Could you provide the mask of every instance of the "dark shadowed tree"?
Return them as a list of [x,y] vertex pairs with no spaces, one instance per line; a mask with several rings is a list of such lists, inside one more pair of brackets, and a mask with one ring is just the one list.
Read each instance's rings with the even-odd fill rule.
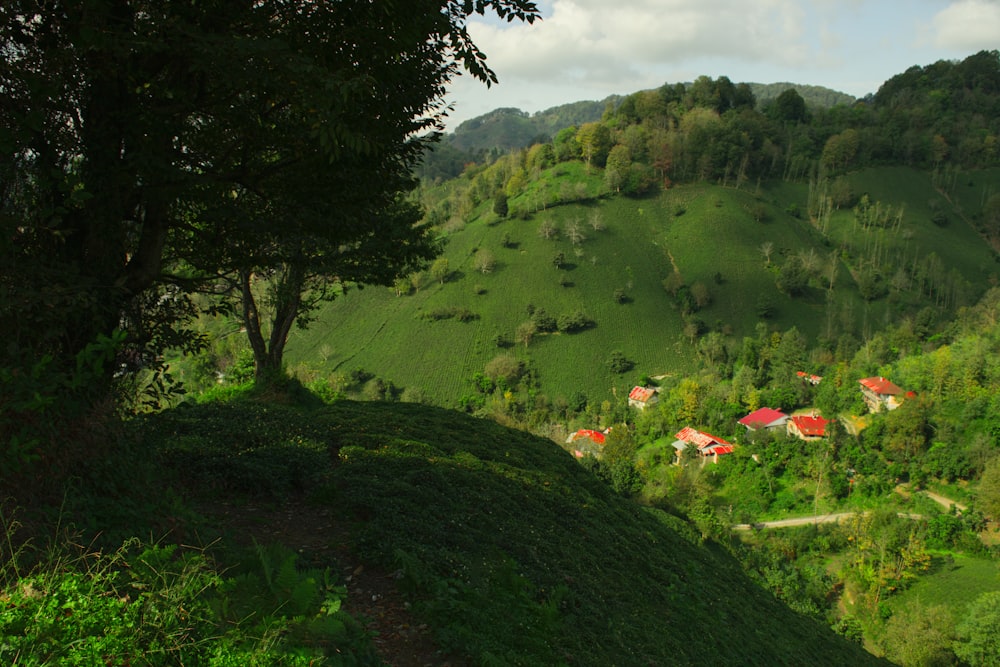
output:
[[[313,0],[208,2],[124,0],[37,3],[31,0],[11,0],[0,7],[0,153],[0,197],[3,203],[0,282],[5,290],[2,320],[4,367],[46,357],[70,374],[95,341],[123,329],[134,358],[150,358],[171,340],[179,307],[164,315],[164,302],[180,303],[188,292],[201,288],[245,287],[253,275],[270,279],[285,307],[277,309],[271,339],[312,299],[303,292],[317,286],[322,297],[331,279],[389,282],[405,267],[433,255],[433,246],[415,223],[420,215],[399,197],[413,187],[411,171],[442,127],[445,85],[464,68],[487,84],[497,80],[465,28],[469,14],[492,12],[505,19],[535,20],[539,12],[529,0],[416,0],[405,7],[387,2]],[[101,373],[107,389],[116,367],[108,364]],[[158,316],[160,326],[143,324]],[[14,309],[36,303],[23,314]],[[95,399],[106,392],[92,386]]]
[[778,121],[798,123],[807,121],[807,111],[805,101],[797,91],[793,88],[789,88],[782,92],[774,101],[769,110],[771,117]]

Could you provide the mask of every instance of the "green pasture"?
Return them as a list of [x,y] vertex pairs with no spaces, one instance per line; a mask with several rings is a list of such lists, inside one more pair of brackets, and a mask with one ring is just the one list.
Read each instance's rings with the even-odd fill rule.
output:
[[[876,241],[886,245],[888,261],[907,266],[919,265],[933,252],[940,259],[944,274],[954,270],[973,286],[972,292],[977,296],[985,282],[996,278],[998,271],[995,254],[982,239],[971,224],[982,207],[982,202],[974,201],[983,191],[991,176],[984,171],[968,176],[963,182],[973,182],[974,186],[956,187],[957,196],[951,196],[935,187],[931,174],[905,167],[882,167],[875,169],[866,169],[851,175],[852,189],[859,194],[867,194],[871,201],[903,213],[897,228],[865,232],[855,225],[853,211],[849,209],[840,211],[833,215],[828,232],[833,242],[848,249],[856,257],[864,257]],[[932,201],[948,216],[948,224],[941,226],[932,224]]]
[[[537,377],[538,391],[553,401],[583,392],[593,403],[617,398],[642,376],[693,369],[696,351],[685,319],[662,284],[677,269],[686,285],[702,284],[712,301],[691,316],[706,330],[721,331],[735,344],[755,330],[762,302],[770,305],[769,326],[780,331],[796,327],[809,338],[871,331],[871,326],[899,316],[903,303],[895,294],[870,303],[862,301],[848,264],[841,262],[832,291],[821,277],[814,277],[801,295],[791,298],[775,286],[780,267],[792,256],[811,253],[825,262],[844,253],[854,259],[871,240],[860,238],[846,210],[834,214],[824,236],[803,212],[808,194],[806,185],[780,183],[737,189],[701,184],[680,186],[645,198],[605,197],[554,206],[547,203],[568,190],[595,197],[601,172],[576,163],[559,165],[509,201],[510,209],[534,212],[500,219],[491,210],[492,202],[481,203],[470,223],[448,232],[444,252],[451,274],[442,285],[428,275],[420,288],[400,297],[384,286],[355,290],[323,308],[310,328],[294,332],[287,349],[288,367],[325,375],[363,369],[402,388],[419,388],[428,401],[451,406],[473,391],[470,378],[501,353],[521,358]],[[995,266],[992,252],[970,226],[956,217],[945,228],[932,224],[928,200],[936,195],[928,175],[905,169],[870,169],[852,176],[855,189],[904,212],[900,231],[884,233],[888,256],[921,260],[933,250],[941,260],[942,270],[963,276],[969,293],[978,296]],[[530,319],[529,308],[543,309],[552,317],[581,312],[595,323],[583,332],[538,334],[527,347],[514,340],[517,327]],[[633,372],[613,374],[607,364],[611,351],[620,351],[635,364]],[[472,321],[427,318],[433,312],[451,308],[474,313]],[[491,253],[496,263],[488,274],[477,269],[477,252]],[[538,232],[543,223],[559,228],[558,236],[545,240]],[[575,245],[565,231],[575,223],[585,238]],[[760,249],[766,243],[773,245],[770,267]],[[561,269],[552,262],[558,252],[565,258]],[[921,305],[919,294],[909,296],[909,304]],[[623,304],[615,299],[616,290],[626,295]]]
[[[403,403],[338,401],[328,405],[293,406],[239,400],[210,402],[148,416],[135,424],[163,471],[176,471],[198,494],[253,494],[261,499],[293,489],[328,509],[361,563],[392,573],[417,622],[427,625],[438,646],[474,664],[547,665],[718,664],[800,665],[881,664],[860,647],[834,634],[822,622],[794,612],[746,577],[731,553],[703,539],[689,523],[618,496],[550,441],[451,410]],[[698,632],[664,632],[665,624],[704,628]]]
[[903,609],[915,603],[919,603],[926,607],[939,605],[943,605],[951,609],[956,619],[960,619],[969,604],[982,594],[991,591],[1000,591],[1000,570],[995,560],[957,553],[934,557],[932,571],[919,577],[907,590],[892,598],[891,606],[895,609]]

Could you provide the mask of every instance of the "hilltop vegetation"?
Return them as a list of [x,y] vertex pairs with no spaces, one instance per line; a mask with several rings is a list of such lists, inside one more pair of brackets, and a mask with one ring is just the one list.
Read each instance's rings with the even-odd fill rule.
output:
[[[420,178],[428,182],[457,177],[468,163],[482,161],[485,155],[495,157],[509,150],[518,150],[542,141],[550,141],[561,129],[598,121],[607,113],[612,113],[624,98],[619,95],[612,95],[600,101],[583,101],[556,106],[542,111],[530,113],[514,108],[501,108],[461,123],[428,154],[418,170]],[[750,87],[759,107],[766,107],[787,90],[796,90],[808,108],[825,109],[854,102],[853,97],[824,87],[789,83],[758,84],[750,82]]]
[[[992,251],[941,195],[938,210],[956,220],[945,229],[931,223],[926,192],[932,190],[930,175],[907,169],[876,169],[855,173],[844,181],[899,217],[889,229],[874,226],[866,230],[853,209],[831,211],[822,224],[788,212],[808,209],[808,187],[783,183],[751,190],[685,184],[651,197],[599,199],[600,177],[580,164],[550,167],[520,195],[507,199],[511,211],[530,210],[500,218],[483,203],[478,216],[448,232],[441,280],[427,273],[414,275],[395,289],[350,292],[319,313],[316,325],[293,336],[289,357],[308,377],[325,376],[342,388],[358,368],[433,402],[456,407],[464,397],[475,398],[474,376],[496,357],[512,357],[524,365],[534,392],[557,404],[581,393],[595,406],[622,396],[640,377],[687,371],[713,345],[736,346],[762,321],[775,330],[799,329],[813,346],[820,341],[832,351],[842,337],[861,341],[886,323],[923,312],[931,326],[956,307],[973,303],[997,271]],[[556,319],[582,312],[593,324],[577,332],[544,331],[531,309]],[[988,172],[969,174],[961,190],[981,194],[993,176]],[[475,188],[476,179],[489,177],[485,171],[431,209],[440,212]],[[633,372],[616,373],[606,363],[615,349],[635,364]],[[475,315],[465,321],[428,317],[452,308]],[[567,205],[531,203],[562,194],[571,198]],[[520,327],[534,322],[536,333],[527,339],[517,336]],[[476,266],[486,255],[494,259],[491,267]]]
[[[418,619],[431,625],[440,647],[479,664],[825,664],[879,664],[870,655],[815,621],[788,609],[745,577],[730,554],[703,539],[686,522],[657,510],[642,507],[616,495],[549,441],[450,411],[415,405],[341,402],[306,410],[239,401],[187,406],[142,420],[142,437],[168,469],[184,475],[184,487],[255,496],[263,489],[281,490],[273,481],[293,475],[316,502],[333,509],[335,520],[351,527],[351,539],[362,562],[396,572],[399,584],[408,594]],[[701,628],[696,632],[664,632],[672,627]],[[289,458],[289,449],[303,453]]]

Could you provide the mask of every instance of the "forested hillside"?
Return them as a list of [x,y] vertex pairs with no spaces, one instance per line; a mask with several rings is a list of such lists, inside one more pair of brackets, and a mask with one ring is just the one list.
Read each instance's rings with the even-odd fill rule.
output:
[[[495,157],[509,150],[517,150],[541,141],[550,141],[560,129],[599,120],[622,102],[622,96],[614,95],[599,101],[582,101],[561,105],[532,113],[512,108],[501,108],[461,123],[427,154],[418,170],[421,179],[428,182],[457,177],[468,163],[481,161],[485,156]],[[774,83],[770,84],[748,83],[760,109],[770,106],[778,96],[788,90],[795,90],[803,99],[807,107],[822,109],[854,103],[853,97],[824,87],[789,83]]]
[[[1000,513],[1000,154],[1000,52],[910,68],[864,100],[809,102],[806,89],[762,90],[721,76],[527,114],[505,109],[464,127],[473,158],[458,146],[429,155],[444,125],[448,84],[463,69],[483,84],[497,81],[467,30],[471,12],[532,23],[541,13],[531,0],[432,3],[404,13],[396,4],[362,1],[221,4],[11,0],[0,11],[0,205],[0,662],[23,665],[680,664],[982,664],[1000,663],[996,521]],[[741,420],[763,407],[786,418],[777,431]]]
[[[359,389],[373,378],[372,396],[408,394],[447,405],[482,406],[498,376],[532,396],[523,411],[560,412],[560,406],[611,403],[641,377],[688,370],[696,358],[737,346],[762,321],[771,330],[795,329],[805,335],[808,347],[846,354],[888,324],[911,318],[932,332],[959,308],[973,304],[997,278],[995,247],[1000,231],[1000,195],[996,191],[996,118],[978,112],[996,102],[997,55],[985,53],[934,68],[934,96],[893,79],[874,98],[848,107],[810,108],[795,90],[787,90],[759,109],[750,86],[702,77],[689,86],[671,86],[627,96],[601,120],[563,129],[551,140],[468,166],[461,177],[421,189],[426,218],[444,243],[444,252],[429,269],[400,278],[389,292],[352,292],[317,314],[319,325],[294,337],[290,359],[312,373],[329,374],[337,387]],[[907,120],[905,132],[893,131],[901,116],[923,114],[943,93],[955,97],[955,111],[924,127]],[[410,341],[425,351],[419,358],[406,353]],[[992,77],[977,73],[985,63],[993,62]],[[610,365],[615,352],[627,362]]]

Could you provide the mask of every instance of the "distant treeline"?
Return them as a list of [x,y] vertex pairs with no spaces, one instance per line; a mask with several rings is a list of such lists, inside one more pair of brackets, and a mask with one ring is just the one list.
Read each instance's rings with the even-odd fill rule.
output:
[[579,102],[530,116],[516,109],[500,109],[464,124],[425,159],[420,175],[426,180],[454,178],[469,162],[488,163],[510,150],[550,143],[556,160],[582,159],[601,168],[613,157],[614,167],[642,173],[624,181],[643,188],[653,182],[805,177],[823,169],[829,175],[869,165],[899,164],[923,168],[950,166],[977,168],[998,165],[997,137],[1000,132],[1000,51],[981,51],[961,61],[941,61],[925,67],[916,66],[888,80],[874,95],[858,100],[816,87],[775,84],[764,86],[702,76],[690,84],[679,83],[596,102]]

